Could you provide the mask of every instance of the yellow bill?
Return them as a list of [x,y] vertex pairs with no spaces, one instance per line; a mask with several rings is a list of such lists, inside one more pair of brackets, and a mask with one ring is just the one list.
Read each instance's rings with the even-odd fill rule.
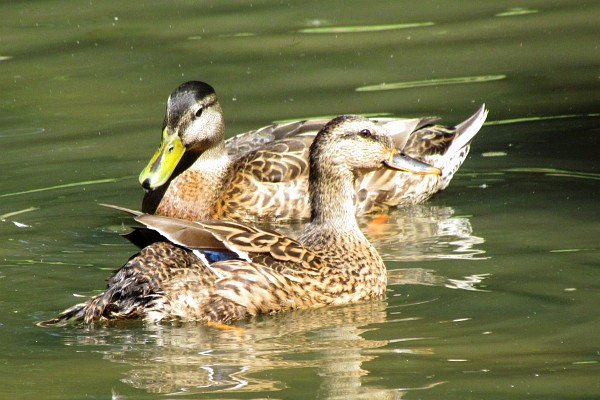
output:
[[166,127],[164,128],[161,145],[139,176],[139,180],[142,186],[146,189],[154,189],[166,183],[174,171],[177,165],[185,152],[185,148],[176,132],[169,134]]

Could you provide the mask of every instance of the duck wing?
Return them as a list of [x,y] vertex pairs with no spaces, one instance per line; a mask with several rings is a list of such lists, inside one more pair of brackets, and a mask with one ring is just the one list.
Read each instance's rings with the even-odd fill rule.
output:
[[156,215],[142,214],[134,218],[146,228],[157,232],[166,239],[179,246],[189,249],[199,256],[206,250],[215,251],[227,251],[236,254],[238,259],[276,270],[314,271],[319,269],[323,262],[318,254],[307,248],[297,241],[281,234],[277,231],[250,226],[245,224],[227,221],[209,221],[195,222],[180,220]]
[[231,156],[235,159],[240,157],[249,152],[259,149],[264,146],[284,139],[306,136],[314,138],[315,134],[329,121],[326,119],[310,119],[270,125],[251,131],[239,134],[225,141],[226,148]]

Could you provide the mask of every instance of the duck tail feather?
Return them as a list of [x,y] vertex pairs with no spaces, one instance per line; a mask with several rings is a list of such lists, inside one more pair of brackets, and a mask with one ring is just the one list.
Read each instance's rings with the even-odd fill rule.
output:
[[483,103],[482,106],[470,117],[456,126],[457,136],[452,143],[450,148],[446,154],[453,154],[469,144],[482,127],[488,115],[488,111]]
[[85,316],[85,308],[88,303],[79,303],[67,309],[61,313],[57,316],[51,319],[37,323],[38,326],[48,326],[57,325],[65,323],[70,320],[83,320]]

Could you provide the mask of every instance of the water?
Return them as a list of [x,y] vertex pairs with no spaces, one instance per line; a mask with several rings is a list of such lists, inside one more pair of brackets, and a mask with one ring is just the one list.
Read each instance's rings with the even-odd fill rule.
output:
[[[16,2],[2,4],[0,66],[3,71],[0,120],[1,169],[0,196],[0,398],[286,398],[531,399],[600,397],[599,290],[599,214],[600,164],[598,160],[599,94],[598,3],[581,1],[527,2],[341,2],[133,2],[50,2]],[[377,113],[403,116],[438,115],[449,123],[462,121],[484,101],[490,110],[489,122],[476,138],[467,161],[446,191],[421,207],[393,212],[387,224],[379,227],[361,221],[386,260],[391,280],[385,301],[262,317],[237,323],[237,330],[224,331],[199,325],[147,326],[137,322],[87,329],[76,326],[42,329],[34,324],[81,299],[103,288],[106,277],[135,251],[120,236],[131,220],[97,203],[112,203],[137,209],[142,196],[136,177],[158,144],[166,95],[187,79],[202,79],[214,85],[222,102],[230,135],[278,120],[345,113]]]

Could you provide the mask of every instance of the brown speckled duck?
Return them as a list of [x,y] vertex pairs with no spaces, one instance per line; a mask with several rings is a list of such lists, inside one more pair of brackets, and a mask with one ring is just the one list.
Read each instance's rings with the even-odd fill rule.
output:
[[[308,200],[308,150],[317,133],[327,120],[308,120],[268,126],[224,140],[224,123],[222,110],[214,90],[210,85],[196,80],[181,85],[169,96],[160,147],[140,176],[140,182],[146,190],[142,207],[143,212],[190,220],[221,219],[244,221],[267,220],[273,222],[304,219],[311,215]],[[481,127],[487,116],[487,110],[482,106],[477,112],[465,121],[452,128],[433,124],[437,118],[400,119],[388,118],[371,120],[387,129],[398,148],[411,157],[442,169],[442,176],[420,175],[381,169],[364,174],[355,183],[357,214],[381,212],[391,207],[410,205],[422,202],[446,187],[468,154],[471,140]]]
[[213,221],[192,222],[161,216],[138,213],[136,220],[145,226],[133,232],[132,242],[146,246],[110,278],[106,291],[65,311],[57,317],[41,324],[48,325],[71,319],[81,319],[87,324],[100,320],[142,318],[148,321],[177,320],[222,323],[260,314],[346,303],[376,298],[384,294],[387,279],[384,263],[375,249],[362,234],[355,220],[355,181],[361,174],[385,169],[408,170],[423,174],[440,174],[438,169],[411,159],[396,151],[393,141],[384,129],[365,118],[350,115],[333,118],[317,135],[310,148],[310,166],[309,189],[311,217],[296,241],[274,231],[261,229],[237,222]]

